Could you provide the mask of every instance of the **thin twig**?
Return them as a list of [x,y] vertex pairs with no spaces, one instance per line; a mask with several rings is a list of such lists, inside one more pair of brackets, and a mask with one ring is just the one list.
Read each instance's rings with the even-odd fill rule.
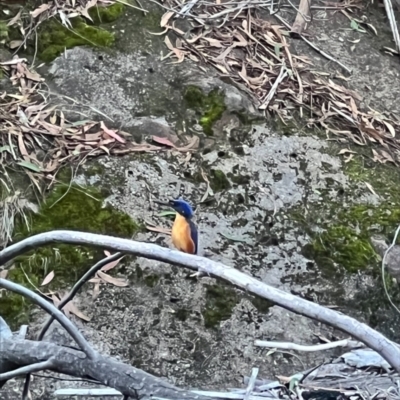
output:
[[0,375],[0,381],[7,380],[17,377],[17,376],[26,375],[26,374],[40,371],[50,369],[54,366],[53,360],[52,359],[48,359],[48,360],[34,364],[29,365],[1,374]]
[[280,83],[284,80],[287,75],[287,70],[285,65],[284,64],[281,68],[280,74],[279,75],[272,86],[266,98],[261,106],[259,106],[259,109],[266,109],[275,94],[276,91]]
[[393,302],[388,292],[388,291],[385,278],[385,263],[387,256],[392,248],[395,246],[400,230],[400,225],[399,225],[396,231],[392,242],[390,246],[386,250],[382,259],[381,269],[382,275],[383,284],[385,292],[385,293],[390,303],[399,314],[400,314],[400,310],[399,309]]
[[391,0],[384,0],[385,9],[389,20],[394,39],[396,46],[396,50],[400,52],[400,39],[399,32],[397,26],[396,20],[393,9]]
[[8,290],[12,291],[25,297],[29,299],[33,302],[38,305],[55,318],[64,328],[67,331],[89,359],[96,359],[96,353],[91,347],[82,335],[67,317],[52,304],[44,300],[40,296],[24,287],[20,285],[5,279],[0,278],[0,286]]

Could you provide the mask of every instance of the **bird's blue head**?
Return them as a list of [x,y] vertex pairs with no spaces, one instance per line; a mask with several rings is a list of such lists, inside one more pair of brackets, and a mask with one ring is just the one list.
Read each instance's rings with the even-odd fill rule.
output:
[[172,199],[167,202],[155,201],[157,203],[162,205],[166,205],[172,207],[174,210],[185,218],[190,219],[194,216],[194,213],[192,208],[190,204],[184,200],[183,199],[179,199],[175,200]]
[[194,214],[193,210],[190,204],[182,199],[177,199],[179,200],[170,200],[168,204],[178,213],[184,217],[188,219],[192,218]]

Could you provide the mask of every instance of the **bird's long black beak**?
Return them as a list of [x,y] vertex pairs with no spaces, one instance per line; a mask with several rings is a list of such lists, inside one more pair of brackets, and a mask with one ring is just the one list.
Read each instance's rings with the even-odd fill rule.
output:
[[160,200],[154,200],[154,203],[161,205],[167,206],[171,207],[173,203],[172,199],[171,201],[170,199],[168,202],[158,201]]

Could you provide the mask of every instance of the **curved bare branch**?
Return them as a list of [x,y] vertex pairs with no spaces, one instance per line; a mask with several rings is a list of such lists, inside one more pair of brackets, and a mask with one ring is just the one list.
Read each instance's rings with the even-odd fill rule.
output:
[[60,230],[39,234],[23,240],[3,250],[0,254],[0,265],[19,255],[37,247],[59,242],[80,245],[96,246],[110,250],[114,250],[134,255],[178,265],[209,274],[227,281],[234,285],[254,294],[267,299],[286,309],[319,321],[343,331],[360,341],[381,355],[396,371],[400,373],[400,349],[392,342],[383,335],[364,324],[350,317],[267,285],[233,268],[206,258],[192,255],[161,247],[157,245],[102,235],[71,231]]
[[68,318],[52,304],[48,302],[35,293],[24,287],[20,285],[5,279],[0,278],[0,286],[8,290],[12,291],[25,297],[29,299],[33,302],[38,305],[55,318],[64,328],[71,336],[78,345],[83,351],[87,357],[93,360],[97,358],[97,354],[91,347],[83,336]]

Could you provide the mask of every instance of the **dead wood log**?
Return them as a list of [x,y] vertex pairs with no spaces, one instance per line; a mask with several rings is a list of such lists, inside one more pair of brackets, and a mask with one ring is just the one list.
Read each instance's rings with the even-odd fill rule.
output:
[[[7,248],[0,252],[0,265],[3,265],[15,257],[38,247],[59,242],[80,245],[94,246],[161,261],[199,271],[224,280],[251,293],[269,300],[286,309],[324,323],[340,330],[359,340],[382,356],[396,371],[400,374],[400,347],[372,328],[350,317],[267,285],[252,277],[233,268],[203,257],[191,255],[152,244],[102,235],[71,231],[61,230],[39,234],[23,240]],[[4,283],[5,279],[0,279],[0,287]]]
[[[85,379],[92,379],[111,387],[135,399],[147,399],[154,397],[174,400],[183,399],[192,400],[211,399],[176,387],[163,380],[136,368],[97,353],[95,359],[90,359],[81,351],[47,342],[40,342],[28,340],[23,340],[14,337],[1,339],[0,352],[0,360],[5,361],[19,368],[42,364],[51,360],[51,365],[45,369],[55,372]],[[30,372],[35,372],[32,368]]]

